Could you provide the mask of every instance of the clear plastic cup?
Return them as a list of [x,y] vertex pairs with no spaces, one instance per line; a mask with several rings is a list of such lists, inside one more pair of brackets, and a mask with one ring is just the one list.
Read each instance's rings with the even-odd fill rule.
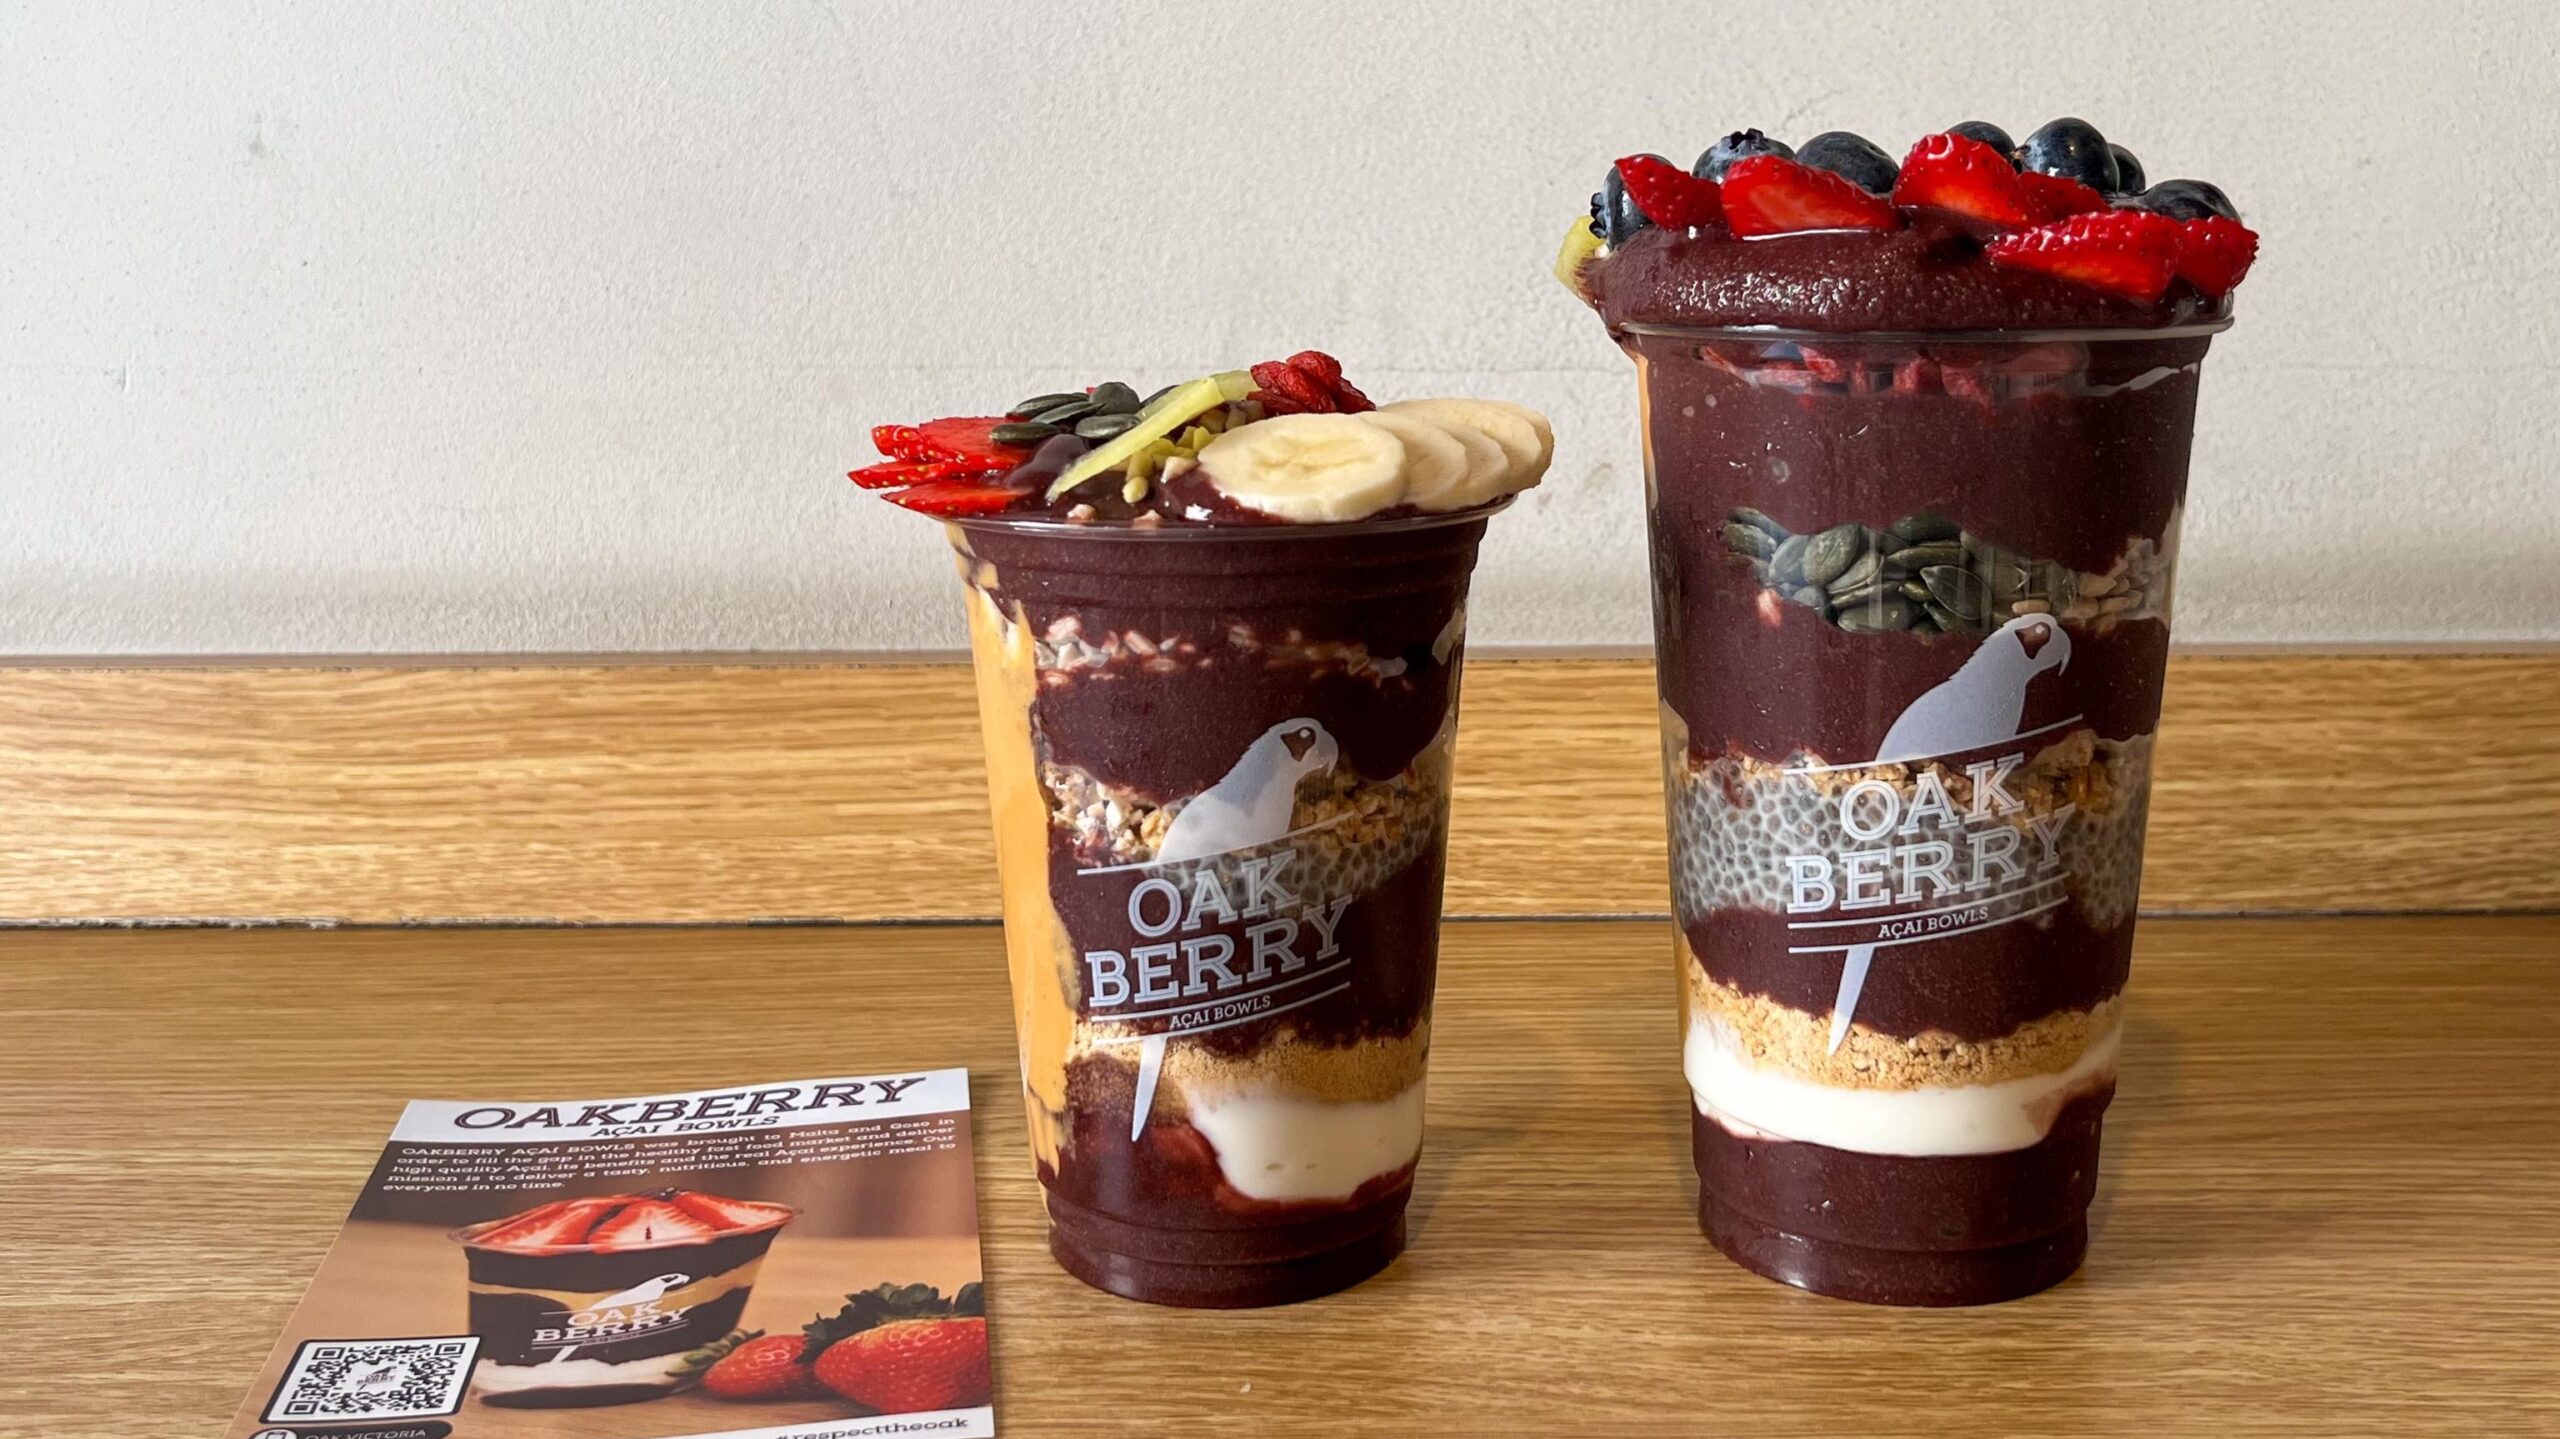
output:
[[2217,322],[2173,330],[1853,335],[1628,326],[1621,340],[1640,368],[1684,1046],[1704,1231],[1747,1269],[1822,1293],[1884,1304],[1966,1304],[2008,1299],[2058,1283],[2083,1260],[2103,1112],[2112,1096],[2199,368]]
[[1059,1263],[1085,1282],[1136,1299],[1204,1308],[1279,1304],[1334,1291],[1374,1274],[1398,1253],[1419,1148],[1467,585],[1488,512],[1345,525],[1138,529],[1002,519],[950,525],[967,592],[1004,892],[1004,918],[1032,1141]]

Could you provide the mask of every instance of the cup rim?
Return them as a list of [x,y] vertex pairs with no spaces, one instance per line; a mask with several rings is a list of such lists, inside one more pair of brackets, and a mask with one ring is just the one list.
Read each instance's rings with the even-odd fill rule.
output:
[[1975,330],[1819,330],[1780,326],[1692,326],[1630,321],[1615,328],[1622,333],[1662,338],[1795,343],[2022,344],[2058,342],[2154,341],[2212,336],[2231,328],[2234,317],[2228,312],[2216,317],[2202,318],[2159,327],[2070,327]]
[[1512,506],[1516,494],[1464,509],[1380,519],[1327,523],[1285,523],[1136,527],[1123,523],[1108,524],[1082,523],[1050,518],[1018,518],[995,515],[942,517],[945,525],[956,530],[1143,543],[1271,542],[1281,540],[1340,540],[1375,534],[1394,534],[1479,522]]

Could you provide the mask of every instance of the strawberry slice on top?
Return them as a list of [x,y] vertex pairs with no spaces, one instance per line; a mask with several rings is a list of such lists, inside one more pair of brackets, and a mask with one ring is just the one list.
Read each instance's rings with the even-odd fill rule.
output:
[[1723,217],[1722,200],[1716,180],[1701,179],[1655,155],[1634,155],[1616,161],[1616,170],[1629,198],[1654,225],[1666,229],[1714,227]]
[[2146,304],[2157,301],[2176,274],[2185,240],[2179,222],[2142,210],[2110,210],[2100,213],[2082,214],[1999,237],[1985,245],[1985,252],[1994,264],[2048,274]]
[[2101,211],[2110,208],[2107,198],[2093,187],[2068,177],[2023,170],[2016,175],[2019,183],[2041,214],[2041,219],[2056,220],[2074,214]]
[[747,1229],[774,1223],[790,1214],[788,1207],[720,1195],[704,1191],[679,1190],[666,1197],[670,1203],[708,1224],[720,1229]]
[[602,1250],[626,1249],[706,1239],[720,1232],[711,1225],[664,1200],[644,1199],[621,1208],[589,1233],[586,1242]]
[[1891,230],[1899,227],[1902,218],[1892,202],[1828,171],[1816,170],[1779,156],[1765,154],[1748,157],[1730,166],[1721,180],[1721,196],[1726,226],[1735,236],[1746,237],[1825,230]]
[[2259,237],[2237,221],[2215,216],[2180,222],[2182,242],[2175,273],[2205,294],[2216,298],[2228,294],[2246,275],[2256,255]]
[[903,507],[922,513],[941,516],[962,516],[1000,513],[1035,492],[1035,488],[994,484],[978,479],[939,479],[911,485],[887,493],[886,498]]
[[894,460],[914,462],[962,462],[976,464],[981,470],[998,471],[1012,468],[1029,456],[1029,445],[995,441],[990,434],[995,427],[1011,423],[1006,417],[948,417],[926,421],[920,425],[879,425],[871,430],[875,447]]
[[2036,224],[2053,217],[2031,192],[2025,178],[1999,149],[1983,141],[1949,132],[1924,137],[1906,154],[1891,197],[1897,205],[1943,209],[1993,224],[2017,226]]

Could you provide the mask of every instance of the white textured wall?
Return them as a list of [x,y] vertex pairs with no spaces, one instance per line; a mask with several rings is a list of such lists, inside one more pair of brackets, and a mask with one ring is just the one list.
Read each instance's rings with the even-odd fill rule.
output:
[[842,484],[872,422],[967,410],[1113,374],[1153,382],[1312,345],[1334,350],[1372,391],[1505,394],[1550,410],[1561,435],[1550,485],[1497,525],[1478,592],[1480,642],[1640,642],[1646,637],[1630,368],[1545,274],[1553,242],[1615,154],[1651,147],[1684,158],[1728,128],[1859,129],[1898,153],[1915,134],[1978,114],[2024,130],[2060,112],[2089,116],[2163,175],[2217,179],[2266,235],[2266,254],[2207,370],[2181,622],[2189,641],[2499,640],[2560,635],[2560,99],[2560,7],[2533,5],[1640,4],[1148,5],[392,3],[365,5],[45,0],[0,8],[0,653],[948,647],[961,642],[950,572],[932,528]]

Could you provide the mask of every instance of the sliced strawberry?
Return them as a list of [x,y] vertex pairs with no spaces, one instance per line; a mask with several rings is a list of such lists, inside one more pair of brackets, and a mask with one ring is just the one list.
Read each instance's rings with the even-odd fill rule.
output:
[[1849,384],[1853,361],[1811,346],[1800,346],[1800,355],[1805,368],[1817,379],[1828,384]]
[[1993,239],[1984,250],[1994,263],[2048,274],[2147,304],[2159,299],[2176,272],[2183,239],[2179,222],[2142,210],[2111,210],[2081,215]]
[[1906,393],[1922,393],[1936,385],[1938,378],[1938,362],[1924,355],[1907,358],[1895,366],[1892,387],[1895,391]]
[[1030,445],[995,441],[989,435],[994,427],[1013,422],[1000,417],[954,417],[929,420],[917,428],[927,453],[919,457],[932,460],[973,463],[986,470],[1008,470],[1028,457]]
[[1721,182],[1725,221],[1733,234],[1745,237],[1819,230],[1890,230],[1898,227],[1902,219],[1891,201],[1830,172],[1812,169],[1780,156],[1763,154],[1742,159],[1726,171]]
[[886,497],[896,504],[923,513],[947,516],[992,514],[1005,510],[1035,492],[1029,488],[988,484],[966,479],[945,479],[916,484],[889,493]]
[[887,489],[917,483],[926,478],[922,472],[929,467],[927,462],[911,460],[891,460],[849,472],[849,478],[860,487],[867,489]]
[[664,1200],[645,1199],[626,1205],[599,1224],[587,1235],[586,1242],[601,1250],[627,1249],[706,1239],[719,1232],[711,1225]]
[[473,1237],[472,1244],[489,1248],[524,1249],[583,1244],[594,1225],[611,1212],[636,1200],[634,1196],[614,1195],[558,1201],[527,1212],[498,1228],[485,1231]]
[[1894,204],[1948,210],[1997,225],[2028,225],[2051,218],[2030,192],[2022,176],[1997,147],[1951,132],[1923,137],[1905,157],[1892,196]]
[[920,429],[911,425],[883,424],[872,427],[871,436],[875,448],[882,454],[897,460],[920,461],[933,458],[926,453]]
[[2017,173],[2016,178],[2044,220],[2056,220],[2075,214],[2106,210],[2110,206],[2105,196],[2092,187],[2067,177],[2030,171]]
[[1615,167],[1628,196],[1649,221],[1668,230],[1713,226],[1721,220],[1724,207],[1716,181],[1700,178],[1654,155],[1635,155],[1618,160]]
[[2224,296],[2243,279],[2254,261],[2259,237],[2237,221],[2215,216],[2178,222],[2182,240],[2175,273],[2209,296]]
[[718,1229],[737,1229],[761,1227],[789,1214],[787,1207],[690,1190],[681,1190],[670,1195],[668,1202]]

